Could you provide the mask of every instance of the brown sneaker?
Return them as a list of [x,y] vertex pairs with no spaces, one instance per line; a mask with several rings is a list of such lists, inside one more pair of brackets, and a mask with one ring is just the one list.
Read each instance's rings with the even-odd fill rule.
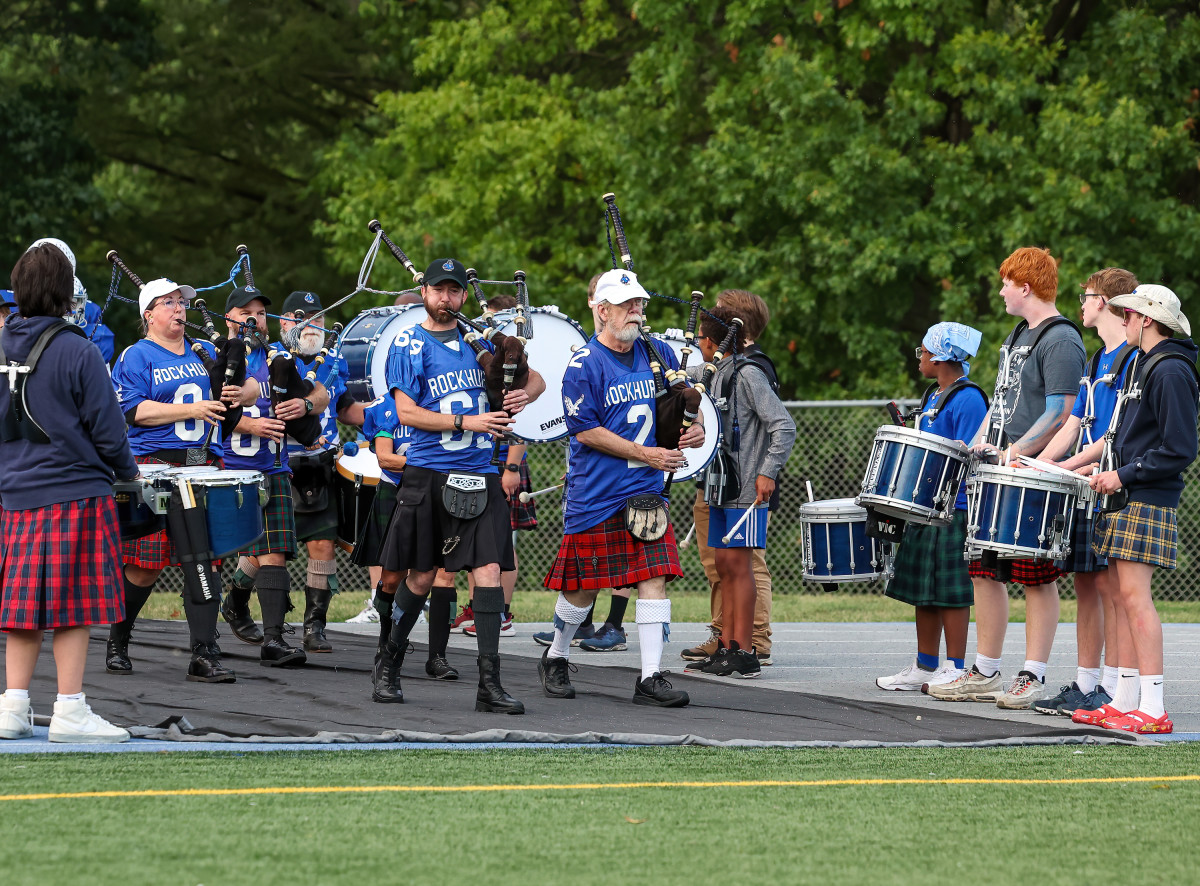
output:
[[710,635],[709,639],[698,645],[684,650],[680,653],[683,660],[688,661],[701,661],[715,655],[719,647],[720,637],[719,632],[710,627]]

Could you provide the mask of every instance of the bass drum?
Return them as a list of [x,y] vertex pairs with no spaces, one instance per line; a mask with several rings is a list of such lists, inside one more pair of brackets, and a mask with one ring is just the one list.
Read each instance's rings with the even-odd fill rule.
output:
[[344,329],[340,341],[340,352],[346,362],[349,376],[347,390],[356,401],[370,402],[387,393],[386,372],[387,357],[392,343],[401,331],[417,325],[426,318],[424,304],[389,306],[368,309],[359,315]]
[[[573,354],[589,340],[581,325],[552,306],[530,308],[529,326],[535,335],[527,341],[526,349],[530,367],[542,375],[546,383],[546,392],[534,402],[527,405],[516,417],[513,429],[517,435],[530,442],[547,442],[559,439],[566,435],[564,405],[561,393],[563,377]],[[505,335],[516,334],[515,310],[509,309],[495,314],[493,321]]]
[[[722,430],[721,416],[710,396],[706,392],[702,394],[701,407],[705,431],[705,442],[701,447],[681,450],[687,459],[686,467],[675,473],[673,480],[679,482],[698,478],[716,455]],[[669,329],[663,333],[652,333],[651,338],[670,347],[677,359],[682,359],[682,350],[685,343],[683,330]],[[702,365],[703,358],[698,349],[693,345],[689,361],[690,366]]]

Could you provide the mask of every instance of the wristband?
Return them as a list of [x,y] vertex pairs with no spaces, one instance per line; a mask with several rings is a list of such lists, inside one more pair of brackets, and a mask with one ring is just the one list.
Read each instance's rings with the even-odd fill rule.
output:
[[454,429],[457,431],[463,431],[463,426],[464,414],[455,414],[454,419]]

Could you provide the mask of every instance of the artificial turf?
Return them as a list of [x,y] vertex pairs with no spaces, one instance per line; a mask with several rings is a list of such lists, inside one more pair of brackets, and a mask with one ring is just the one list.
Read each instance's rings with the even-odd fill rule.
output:
[[[985,749],[757,750],[675,748],[470,751],[390,751],[32,755],[2,759],[0,795],[144,789],[394,785],[536,785],[536,791],[349,793],[0,800],[0,870],[5,884],[73,882],[183,884],[348,883],[360,886],[389,883],[689,883],[1072,884],[1131,879],[1181,883],[1195,881],[1195,835],[1200,827],[1200,781],[1157,780],[1200,773],[1200,744],[1182,743],[1158,747],[1041,747]],[[1080,784],[848,784],[788,786],[677,786],[550,789],[551,785],[594,783],[892,779],[1076,779],[1148,776],[1151,781]]]

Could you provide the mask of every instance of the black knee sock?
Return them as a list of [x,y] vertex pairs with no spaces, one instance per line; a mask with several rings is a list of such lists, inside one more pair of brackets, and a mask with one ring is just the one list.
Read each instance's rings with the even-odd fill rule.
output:
[[503,592],[501,587],[481,587],[477,586],[474,593],[473,606],[478,649],[480,655],[498,654],[501,623],[501,617],[503,610]]
[[396,594],[383,592],[383,582],[379,582],[376,587],[374,602],[374,606],[379,616],[379,647],[382,648],[390,633],[392,625],[391,617]]
[[586,616],[584,622],[581,623],[580,628],[587,627],[593,627],[594,624],[593,620],[595,609],[595,603],[593,602],[589,608]]
[[618,595],[614,593],[611,598],[609,614],[606,620],[606,622],[616,628],[621,628],[628,603],[628,598]]
[[[396,593],[392,614],[393,624],[387,641],[393,654],[397,654],[406,648],[409,636],[423,610],[426,595],[416,595],[404,581]],[[398,618],[396,612],[400,613]]]
[[128,638],[137,617],[152,593],[154,585],[143,587],[135,584],[123,573],[123,577],[125,604],[125,619],[110,626],[110,639]]
[[191,595],[185,590],[183,597],[184,610],[191,634],[191,641],[193,646],[199,643],[206,645],[211,644],[215,639],[219,605],[216,599],[203,603],[197,603],[192,600]]
[[288,593],[290,589],[290,579],[285,567],[277,566],[262,566],[256,578],[260,605],[262,610],[264,635],[277,637],[281,636],[286,615],[290,608]]
[[457,610],[457,594],[455,588],[434,586],[431,591],[428,620],[429,624],[429,658],[436,656],[445,656],[452,622]]

